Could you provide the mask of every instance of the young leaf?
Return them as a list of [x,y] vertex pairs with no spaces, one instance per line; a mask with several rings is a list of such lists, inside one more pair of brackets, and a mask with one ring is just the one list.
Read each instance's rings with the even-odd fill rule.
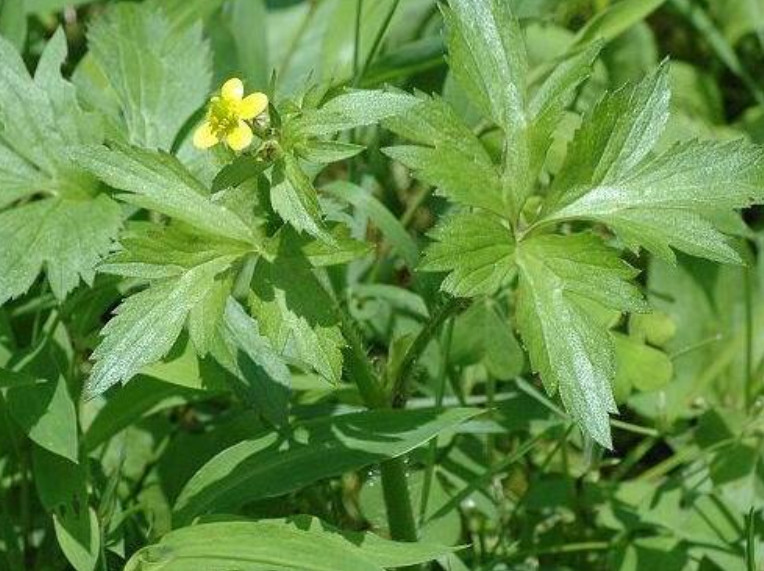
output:
[[191,174],[176,157],[163,152],[150,151],[113,142],[110,148],[103,146],[81,148],[73,154],[77,162],[113,188],[129,192],[118,197],[132,204],[161,213],[190,225],[211,235],[251,244],[256,242],[252,229],[234,213],[209,199],[209,190]]
[[291,135],[305,137],[331,135],[337,132],[363,126],[371,125],[406,111],[419,102],[416,97],[402,92],[388,92],[373,90],[354,90],[342,94],[332,99],[319,109],[307,110],[300,116],[289,122],[285,128]]
[[584,219],[598,221],[610,226],[633,249],[642,246],[664,259],[673,260],[672,246],[693,255],[724,262],[740,262],[739,255],[715,224],[713,214],[747,206],[756,201],[764,200],[764,151],[744,142],[688,142],[677,144],[658,157],[648,155],[660,136],[668,114],[669,95],[665,66],[639,84],[606,96],[592,111],[573,140],[569,157],[553,186],[552,198],[545,208],[542,224],[569,219]]
[[95,62],[116,94],[130,142],[146,147],[169,150],[181,128],[193,113],[204,105],[210,88],[211,74],[211,58],[208,46],[203,39],[200,24],[184,29],[171,27],[162,11],[138,4],[121,4],[112,7],[90,27],[88,38]]
[[517,304],[517,324],[530,356],[532,367],[539,373],[549,394],[559,393],[565,406],[582,429],[604,447],[612,447],[608,413],[617,411],[611,387],[615,372],[615,359],[612,337],[594,312],[598,305],[618,310],[643,311],[645,305],[637,288],[627,282],[638,273],[621,260],[616,252],[591,235],[578,234],[570,236],[545,235],[520,242],[516,248],[516,259],[521,274]]
[[86,387],[87,396],[94,396],[103,392],[116,383],[126,382],[143,367],[159,360],[168,353],[180,334],[189,314],[215,286],[220,274],[224,273],[235,260],[235,256],[224,256],[201,264],[179,275],[155,282],[147,289],[128,298],[116,311],[116,315],[102,330],[103,340],[93,354],[95,363]]
[[450,272],[441,286],[442,290],[456,297],[472,297],[495,293],[505,280],[513,267],[514,239],[509,229],[498,218],[485,214],[464,213],[453,215],[433,230],[432,237],[437,241],[426,250],[424,263],[419,268],[424,271]]
[[235,445],[217,455],[196,473],[187,484],[176,503],[175,512],[178,522],[185,523],[200,515],[212,512],[224,512],[250,501],[279,496],[304,487],[316,481],[402,455],[426,442],[442,431],[460,424],[478,413],[476,409],[438,409],[368,411],[312,420],[294,427],[287,438],[274,432]]
[[342,369],[342,349],[345,344],[335,310],[335,303],[313,271],[297,241],[284,236],[280,243],[280,249],[272,262],[260,260],[256,268],[249,300],[253,315],[257,320],[263,334],[270,339],[277,351],[296,359],[335,384],[340,381]]

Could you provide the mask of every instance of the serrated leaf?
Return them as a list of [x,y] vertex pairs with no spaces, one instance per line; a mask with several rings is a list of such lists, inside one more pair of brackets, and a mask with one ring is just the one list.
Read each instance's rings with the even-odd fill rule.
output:
[[120,250],[106,258],[98,268],[100,272],[129,277],[151,280],[177,276],[199,265],[223,256],[244,256],[252,251],[245,244],[194,232],[190,228],[174,224],[168,226],[146,222],[131,222],[121,234],[119,240]]
[[397,543],[366,533],[344,533],[310,516],[297,516],[284,520],[236,521],[205,523],[176,530],[165,536],[159,544],[142,549],[129,560],[124,571],[141,571],[147,564],[158,571],[190,571],[194,569],[228,569],[233,567],[250,570],[277,568],[284,571],[380,571],[386,568],[424,563],[451,551],[448,547],[422,543]]
[[155,282],[149,288],[126,299],[116,311],[116,316],[109,321],[102,331],[103,340],[93,353],[95,363],[86,386],[86,394],[91,397],[103,392],[113,385],[130,380],[142,367],[157,362],[168,353],[180,334],[189,314],[208,294],[222,274],[227,270],[236,258],[229,256],[214,259],[199,265],[179,275]]
[[323,217],[316,190],[308,177],[301,168],[296,158],[289,154],[285,154],[283,158],[275,165],[272,177],[271,195],[271,204],[274,210],[285,221],[292,225],[297,231],[302,232],[331,241],[323,221]]
[[606,96],[592,111],[571,144],[571,152],[553,186],[552,198],[545,208],[542,223],[578,218],[601,222],[611,227],[633,250],[641,246],[665,259],[674,260],[672,247],[697,256],[724,262],[740,262],[739,255],[715,223],[713,212],[727,212],[764,199],[764,151],[742,141],[727,142],[693,141],[678,144],[657,157],[649,154],[663,130],[668,113],[669,94],[665,66],[639,84]]
[[535,92],[529,102],[528,107],[529,114],[532,119],[530,162],[532,172],[537,172],[541,169],[547,153],[551,145],[554,132],[558,129],[565,110],[569,106],[577,87],[583,83],[590,75],[594,62],[599,54],[602,47],[600,43],[593,43],[585,48],[573,53],[567,58],[559,63]]
[[212,512],[224,512],[249,501],[282,495],[302,488],[316,481],[402,455],[426,442],[443,430],[456,426],[477,414],[477,409],[446,409],[388,410],[370,411],[317,419],[298,424],[284,437],[272,431],[257,438],[239,443],[225,450],[212,459],[193,476],[182,492],[175,507],[178,522],[187,522],[199,515]]
[[442,290],[456,297],[474,297],[480,295],[489,295],[496,292],[506,279],[513,267],[514,239],[509,229],[497,218],[486,214],[462,213],[451,216],[441,223],[430,235],[437,241],[426,250],[424,261],[420,268],[424,271],[450,272],[441,285]]
[[23,206],[0,212],[0,243],[4,245],[0,250],[0,304],[25,292],[44,267],[52,291],[58,299],[62,299],[82,280],[91,285],[95,275],[95,266],[109,250],[122,222],[122,213],[116,202],[102,195],[90,200],[72,200],[52,198],[31,202]]
[[342,349],[345,344],[340,328],[334,301],[315,274],[296,240],[283,239],[280,243],[280,248],[272,262],[261,259],[257,264],[251,286],[249,301],[253,316],[257,319],[262,333],[270,339],[277,351],[295,359],[304,366],[311,368],[330,381],[336,383],[340,381],[342,369]]
[[291,133],[300,136],[317,136],[330,135],[340,131],[375,124],[393,116],[403,113],[419,102],[416,97],[402,92],[387,92],[376,90],[352,90],[335,97],[318,109],[312,110],[307,110],[300,116],[288,123],[285,128]]
[[74,154],[75,161],[113,188],[129,192],[118,197],[132,204],[161,213],[190,225],[211,235],[251,244],[256,242],[252,229],[234,213],[210,199],[208,190],[176,157],[160,151],[151,151],[112,142],[111,147],[100,146],[80,148]]
[[612,447],[608,413],[618,412],[610,389],[615,372],[615,358],[613,344],[610,334],[594,312],[598,305],[618,310],[641,311],[646,308],[638,289],[627,282],[638,273],[619,258],[616,251],[606,246],[597,238],[586,233],[568,236],[545,235],[525,240],[517,245],[516,258],[520,273],[517,307],[517,324],[529,354],[533,369],[539,373],[549,394],[559,393],[566,408],[583,430],[604,447]]
[[[98,117],[84,112],[78,105],[72,86],[61,77],[60,67],[67,53],[64,33],[60,29],[47,44],[33,81],[19,55],[7,41],[0,38],[0,192],[0,291],[0,304],[25,292],[45,267],[54,296],[61,299],[81,281],[92,282],[95,265],[108,250],[121,224],[121,210],[111,199],[99,193],[97,181],[87,173],[72,164],[69,154],[70,147],[78,144],[100,142],[102,134]],[[28,199],[24,206],[12,207],[19,199]]]
[[121,114],[131,143],[151,148],[169,150],[181,128],[193,113],[203,106],[209,93],[211,77],[211,56],[207,43],[203,40],[201,24],[186,28],[172,27],[162,11],[146,6],[134,4],[123,4],[112,7],[91,25],[88,35],[90,49],[95,61],[119,100]]
[[286,240],[294,243],[313,267],[326,267],[348,263],[369,253],[372,249],[372,245],[351,238],[349,229],[342,225],[336,225],[330,232],[333,242],[312,239],[302,235],[298,235],[287,226],[282,228],[269,242],[266,247],[266,257],[275,258],[282,247],[281,242]]
[[291,392],[291,373],[278,353],[273,348],[269,340],[261,335],[258,324],[244,310],[239,303],[229,297],[226,301],[223,319],[217,332],[216,342],[212,348],[212,354],[223,366],[243,382],[242,390],[244,397],[272,423],[279,426],[287,424],[288,403]]
[[422,180],[437,187],[442,194],[457,202],[486,209],[501,215],[508,214],[499,171],[480,141],[458,116],[452,107],[442,100],[437,98],[422,101],[406,112],[385,122],[385,126],[397,134],[416,143],[421,146],[399,146],[384,149],[385,154],[409,167]]
[[524,39],[519,23],[512,12],[509,2],[502,0],[450,0],[450,8],[443,9],[447,26],[450,62],[452,72],[473,101],[510,136],[524,130],[527,121],[526,110],[527,95],[525,86],[528,63]]

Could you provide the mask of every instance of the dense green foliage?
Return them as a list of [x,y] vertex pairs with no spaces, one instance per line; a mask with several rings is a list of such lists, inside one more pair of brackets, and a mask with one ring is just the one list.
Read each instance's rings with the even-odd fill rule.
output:
[[693,0],[0,0],[0,463],[0,570],[251,571],[514,570],[725,571],[764,568],[764,246],[764,82],[764,2]]

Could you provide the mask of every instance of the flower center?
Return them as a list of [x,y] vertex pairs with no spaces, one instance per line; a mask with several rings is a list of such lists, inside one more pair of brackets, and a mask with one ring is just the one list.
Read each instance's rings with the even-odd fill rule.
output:
[[214,97],[211,101],[209,109],[208,119],[211,131],[219,138],[223,138],[231,133],[237,127],[239,119],[237,107],[235,102],[228,101],[219,97]]

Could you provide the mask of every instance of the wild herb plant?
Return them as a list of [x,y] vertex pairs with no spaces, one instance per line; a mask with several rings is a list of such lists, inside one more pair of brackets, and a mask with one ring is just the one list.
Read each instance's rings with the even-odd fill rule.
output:
[[[256,0],[179,0],[107,3],[64,13],[86,16],[86,42],[45,15],[66,7],[56,0],[0,3],[0,403],[5,421],[0,429],[0,569],[45,569],[378,571],[382,569],[755,569],[762,536],[762,319],[754,303],[761,295],[757,204],[764,203],[764,170],[758,84],[738,56],[736,40],[754,33],[732,17],[682,1],[527,2],[522,0],[325,0],[284,5]],[[725,125],[722,90],[703,69],[659,57],[655,32],[643,20],[658,10],[738,77],[752,105],[739,125]]]

